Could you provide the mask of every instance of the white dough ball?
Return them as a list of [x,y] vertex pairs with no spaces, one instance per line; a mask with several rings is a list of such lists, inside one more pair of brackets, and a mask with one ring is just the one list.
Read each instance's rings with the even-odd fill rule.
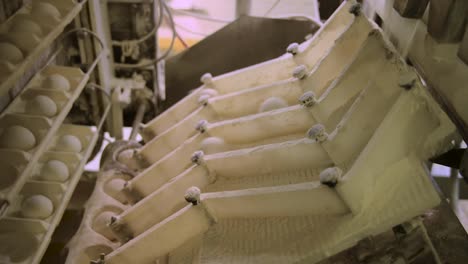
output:
[[200,147],[202,151],[206,154],[210,154],[217,153],[221,152],[226,151],[226,145],[223,139],[218,137],[208,137],[202,141]]
[[136,158],[134,154],[135,154],[135,150],[131,149],[127,149],[119,153],[118,157],[117,158],[118,162],[119,162],[125,165],[129,168],[133,170],[137,170],[141,168],[140,167]]
[[21,211],[23,216],[29,218],[33,218],[44,219],[48,217],[53,213],[54,207],[52,201],[47,197],[43,195],[34,195],[25,199],[22,204]]
[[55,102],[47,96],[39,95],[27,103],[26,108],[26,112],[30,113],[31,114],[41,115],[49,117],[54,117],[57,113],[57,106]]
[[43,88],[55,90],[61,90],[66,91],[70,90],[70,84],[68,80],[63,76],[59,74],[51,74],[44,79],[41,85],[42,87]]
[[0,137],[0,147],[5,148],[17,149],[22,150],[29,150],[33,148],[36,144],[36,140],[34,135],[31,131],[24,127],[20,126],[13,126],[5,128],[5,129]]
[[98,233],[102,235],[111,241],[116,239],[115,235],[112,232],[109,226],[108,225],[110,222],[111,217],[117,215],[113,212],[109,211],[104,211],[97,215],[98,216],[94,219],[92,228]]
[[283,99],[278,97],[269,97],[271,98],[268,98],[260,105],[259,109],[259,113],[264,112],[271,111],[277,109],[283,108],[288,106],[287,102]]
[[13,21],[12,25],[9,30],[9,32],[25,32],[37,35],[37,36],[41,36],[42,34],[42,30],[40,26],[35,22],[29,19],[23,18],[19,19],[17,19]]
[[23,54],[19,48],[12,44],[5,42],[0,42],[0,55],[2,59],[13,64],[17,64],[21,62],[24,58]]
[[51,3],[34,1],[33,3],[32,14],[37,17],[44,17],[46,18],[51,17],[55,19],[60,19],[61,15],[60,11],[53,5]]
[[109,181],[105,184],[104,189],[108,195],[109,195],[122,203],[126,203],[127,201],[126,197],[125,196],[122,191],[126,183],[126,181],[122,179],[118,178],[116,178]]
[[62,182],[66,181],[69,177],[69,170],[67,165],[61,161],[57,160],[49,160],[43,166],[41,171],[40,178],[47,181],[57,181]]
[[73,135],[65,135],[61,137],[60,138],[58,142],[57,147],[60,151],[73,152],[77,153],[82,151],[82,146],[81,142],[78,137],[77,137]]

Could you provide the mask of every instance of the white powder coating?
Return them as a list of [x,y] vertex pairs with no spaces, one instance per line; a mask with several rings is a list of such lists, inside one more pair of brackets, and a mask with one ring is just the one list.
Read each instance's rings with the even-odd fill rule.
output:
[[37,35],[37,36],[41,36],[42,34],[42,30],[40,26],[35,22],[29,19],[24,18],[21,18],[14,20],[9,30],[9,32],[25,32]]
[[63,76],[59,74],[53,74],[48,76],[42,81],[41,88],[56,90],[61,90],[66,91],[70,90],[70,84],[68,80]]
[[13,64],[17,64],[24,60],[24,56],[20,49],[14,45],[10,43],[6,42],[0,42],[0,54],[2,55],[2,59]]
[[34,195],[25,199],[22,204],[21,208],[21,212],[23,216],[27,218],[31,218],[44,219],[48,217],[53,213],[54,207],[52,201],[47,197],[43,195]]
[[81,152],[82,148],[82,144],[78,137],[77,137],[73,135],[65,135],[59,138],[57,145],[57,149],[61,151],[71,152],[75,152],[76,153]]
[[270,97],[263,101],[258,110],[259,113],[266,112],[278,109],[283,108],[288,106],[287,102],[283,99],[278,97]]
[[2,133],[0,137],[0,148],[6,148],[24,150],[29,150],[33,148],[36,144],[36,139],[34,135],[31,131],[24,127],[20,126],[12,126],[6,128]]
[[32,114],[42,115],[48,117],[52,117],[56,115],[57,113],[57,106],[55,102],[47,96],[40,95],[38,96],[37,96],[26,104],[26,112]]
[[200,147],[202,151],[206,154],[209,154],[221,152],[225,151],[227,148],[225,143],[223,139],[218,137],[208,137],[201,142]]
[[63,182],[65,181],[69,178],[70,174],[69,175],[69,170],[66,164],[61,161],[57,160],[49,160],[44,165],[41,171],[40,177],[42,180]]

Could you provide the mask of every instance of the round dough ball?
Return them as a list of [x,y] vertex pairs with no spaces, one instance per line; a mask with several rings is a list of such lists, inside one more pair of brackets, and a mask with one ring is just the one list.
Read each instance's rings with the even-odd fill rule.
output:
[[57,113],[57,106],[55,102],[47,96],[40,95],[38,96],[37,96],[26,104],[26,112],[31,113],[29,114],[41,115],[49,117],[54,117]]
[[17,64],[24,60],[24,58],[23,54],[19,48],[12,44],[5,42],[0,42],[0,53],[2,57],[2,60],[4,60],[13,64]]
[[41,85],[42,87],[43,88],[57,90],[61,90],[66,91],[70,90],[70,84],[68,80],[63,76],[59,74],[51,74],[44,79]]
[[34,135],[31,131],[24,127],[20,126],[12,126],[6,128],[3,132],[0,137],[0,147],[5,148],[17,149],[22,150],[29,150],[33,148],[36,144],[36,140]]
[[43,195],[34,195],[25,199],[22,204],[21,212],[24,217],[31,218],[44,219],[52,215],[54,208],[52,201],[47,197]]
[[11,186],[16,181],[18,172],[15,167],[3,161],[0,161],[0,171],[2,172],[2,176],[0,178],[0,190],[6,189],[7,188]]
[[221,152],[226,151],[226,145],[223,139],[218,137],[208,137],[202,141],[200,147],[202,151],[206,154],[210,154],[217,153]]
[[270,111],[277,109],[283,108],[288,106],[287,102],[283,99],[278,97],[272,97],[268,98],[263,102],[259,108],[259,113]]
[[125,165],[129,168],[133,170],[137,170],[140,169],[139,163],[135,157],[135,150],[131,149],[127,149],[119,153],[118,158],[117,156],[117,161]]
[[32,10],[32,14],[37,17],[49,18],[50,17],[56,20],[60,19],[61,15],[60,11],[53,5],[51,3],[34,1],[33,4]]
[[47,181],[57,181],[62,182],[66,181],[69,177],[69,173],[68,166],[64,163],[62,161],[56,160],[49,160],[48,162],[44,164],[41,171],[40,178]]
[[126,197],[125,196],[122,191],[126,183],[126,181],[120,178],[116,178],[107,182],[104,187],[105,192],[112,197],[122,203],[126,203],[127,201]]
[[65,135],[61,137],[60,138],[58,142],[57,147],[60,151],[73,152],[77,153],[82,151],[82,146],[81,142],[78,137],[77,137],[73,135]]
[[[10,261],[0,262],[3,263],[17,263],[25,261],[32,256],[37,249],[39,245],[38,239],[34,233],[23,230],[9,230],[11,231],[1,232],[0,237],[0,256],[6,256],[10,258]],[[1,258],[0,257],[0,261],[5,259]]]
[[9,32],[25,32],[37,35],[38,36],[42,36],[42,30],[40,26],[35,22],[29,19],[23,18],[19,19],[17,19],[13,21],[12,25],[9,30]]
[[111,217],[117,215],[113,212],[109,211],[104,211],[99,214],[95,217],[93,222],[92,227],[96,232],[102,235],[111,241],[116,240],[115,236],[108,225],[110,222]]

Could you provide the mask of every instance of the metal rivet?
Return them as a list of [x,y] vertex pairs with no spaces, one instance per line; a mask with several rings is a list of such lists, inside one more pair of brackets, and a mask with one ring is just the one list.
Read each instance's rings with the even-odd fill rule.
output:
[[316,125],[315,125],[311,128],[308,130],[307,135],[308,138],[315,140],[318,142],[322,142],[327,140],[328,139],[328,135],[325,130],[325,128],[322,124],[318,124]]
[[196,151],[196,153],[195,151],[191,157],[191,162],[196,164],[199,165],[203,163],[204,152],[202,151]]
[[310,107],[314,105],[317,101],[315,95],[315,93],[311,91],[308,91],[299,97],[299,100],[300,104],[306,107]]
[[354,4],[349,8],[349,12],[352,14],[356,15],[354,16],[359,16],[361,12],[362,5],[360,3],[356,3]]
[[203,84],[208,85],[212,84],[213,80],[212,81],[213,77],[210,73],[206,73],[201,76],[200,80]]
[[409,90],[415,85],[417,78],[416,74],[414,72],[410,71],[400,75],[398,83],[399,86],[407,90]]
[[288,54],[289,53],[293,55],[296,55],[298,53],[299,49],[299,44],[297,43],[291,43],[287,48],[286,50]]
[[202,133],[203,133],[207,130],[208,122],[207,120],[200,120],[197,124],[195,128],[196,130],[201,132]]
[[342,174],[342,170],[340,168],[336,167],[331,167],[324,170],[320,173],[320,181],[323,185],[327,185],[327,186],[332,188],[336,186],[341,178]]
[[199,188],[197,187],[192,186],[186,190],[184,197],[186,201],[191,203],[194,205],[198,205],[200,202],[200,196],[201,192]]
[[300,79],[304,79],[307,75],[307,69],[305,65],[299,65],[301,66],[297,66],[293,71],[293,77]]

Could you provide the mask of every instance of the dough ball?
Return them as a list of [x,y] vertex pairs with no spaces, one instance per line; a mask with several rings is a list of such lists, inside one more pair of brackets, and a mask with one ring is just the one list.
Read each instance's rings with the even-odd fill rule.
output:
[[1,263],[17,263],[25,261],[30,258],[37,249],[39,245],[38,239],[34,233],[23,230],[12,230],[10,231],[2,232],[0,235],[0,256],[6,256],[10,258],[10,261],[3,262],[4,258],[0,258]]
[[52,201],[47,197],[43,195],[34,195],[25,199],[22,204],[21,211],[22,215],[25,217],[29,218],[33,218],[44,219],[52,215],[54,208]]
[[57,160],[51,160],[47,161],[42,168],[41,172],[40,177],[42,180],[51,181],[57,181],[62,182],[66,181],[69,177],[69,170],[67,165],[61,161]]
[[107,182],[104,187],[105,192],[112,197],[122,203],[126,203],[127,201],[126,197],[125,196],[122,191],[126,183],[126,181],[122,179],[118,178],[116,178]]
[[22,150],[29,150],[33,148],[36,144],[36,140],[34,135],[31,131],[24,127],[20,126],[12,126],[4,129],[4,130],[0,137],[0,147],[5,148],[17,149]]
[[129,168],[133,170],[137,170],[141,168],[140,167],[137,160],[134,155],[135,151],[136,150],[131,149],[127,149],[119,153],[118,158],[117,156],[117,161],[125,165]]
[[271,98],[267,98],[260,106],[259,109],[259,113],[270,111],[277,109],[283,108],[288,106],[287,102],[283,99],[278,97],[269,97]]
[[113,212],[109,211],[106,211],[102,212],[96,216],[93,222],[92,228],[98,233],[102,235],[111,241],[116,240],[115,236],[108,225],[110,222],[111,217],[117,215]]
[[56,20],[60,19],[61,15],[60,11],[53,5],[49,3],[45,2],[33,1],[32,14],[37,17],[39,17],[52,18]]
[[68,80],[63,76],[59,74],[51,74],[44,79],[41,85],[42,87],[40,88],[43,88],[55,90],[59,90],[66,91],[70,90],[70,84]]
[[25,32],[29,33],[34,34],[37,36],[42,36],[42,30],[40,26],[35,22],[29,19],[23,18],[19,19],[15,19],[12,24],[12,25],[9,30],[9,32]]
[[12,44],[5,42],[0,42],[0,52],[2,59],[13,64],[17,64],[24,60],[24,58],[23,54],[19,48]]
[[30,114],[41,115],[48,117],[52,117],[56,115],[57,113],[57,106],[55,102],[47,96],[40,95],[38,96],[37,96],[26,104],[26,112]]
[[82,146],[81,142],[78,137],[71,135],[63,135],[65,136],[61,136],[59,140],[57,146],[58,151],[73,152],[77,153],[82,151]]
[[218,137],[208,137],[202,141],[200,147],[202,151],[206,154],[210,154],[222,152],[227,150],[226,145],[223,139]]

